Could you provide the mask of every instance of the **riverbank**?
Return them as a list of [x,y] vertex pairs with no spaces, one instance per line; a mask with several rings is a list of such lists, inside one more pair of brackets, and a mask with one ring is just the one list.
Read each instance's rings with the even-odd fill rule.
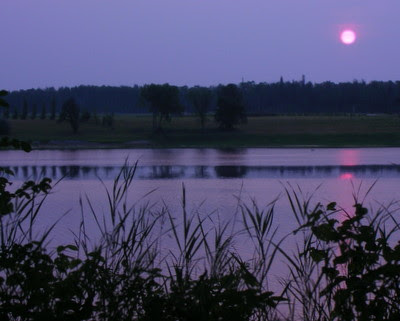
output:
[[36,149],[49,149],[136,148],[246,148],[269,147],[379,147],[400,147],[400,119],[396,116],[386,115],[368,116],[275,116],[249,117],[247,123],[239,126],[235,131],[222,131],[216,128],[211,116],[204,131],[200,129],[198,119],[192,116],[176,117],[169,123],[165,123],[163,135],[152,135],[151,116],[125,115],[116,115],[113,128],[104,127],[92,120],[86,123],[82,123],[77,134],[73,133],[68,123],[58,123],[53,120],[10,120],[11,135],[20,139],[30,141]]

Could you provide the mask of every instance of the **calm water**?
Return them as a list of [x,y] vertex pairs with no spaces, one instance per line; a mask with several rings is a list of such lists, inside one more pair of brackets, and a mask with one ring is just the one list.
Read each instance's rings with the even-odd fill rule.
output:
[[[243,202],[249,204],[254,199],[262,208],[278,197],[276,208],[275,224],[280,227],[278,236],[284,235],[296,227],[283,188],[289,184],[300,187],[305,196],[313,194],[315,200],[324,203],[336,201],[345,209],[351,209],[354,195],[360,186],[358,194],[362,198],[369,186],[378,181],[365,202],[372,207],[377,207],[381,203],[387,204],[391,201],[400,199],[400,148],[369,148],[367,149],[251,149],[229,150],[201,149],[112,150],[36,151],[27,154],[19,151],[0,151],[0,166],[10,167],[16,174],[16,185],[26,179],[37,179],[44,176],[57,180],[63,178],[46,201],[39,222],[41,226],[48,226],[64,213],[68,213],[56,227],[53,239],[58,242],[65,242],[71,240],[71,231],[77,231],[81,217],[79,198],[88,196],[97,212],[106,214],[106,194],[100,178],[108,188],[126,159],[133,163],[138,161],[136,177],[129,195],[129,202],[139,207],[144,204],[149,204],[155,212],[166,204],[173,215],[179,216],[182,197],[182,183],[187,190],[187,202],[189,210],[207,214],[212,213],[212,217],[219,220],[233,219],[238,212],[238,203]],[[95,233],[95,223],[88,218],[88,229]],[[245,242],[236,247],[246,247]]]

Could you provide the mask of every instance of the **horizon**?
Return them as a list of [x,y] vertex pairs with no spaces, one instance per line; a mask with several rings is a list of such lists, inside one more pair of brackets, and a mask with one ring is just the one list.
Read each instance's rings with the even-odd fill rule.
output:
[[[276,3],[257,0],[232,2],[227,0],[194,2],[151,0],[144,2],[121,0],[114,4],[103,0],[63,1],[38,0],[34,2],[3,0],[0,15],[0,37],[2,44],[0,55],[0,68],[3,76],[0,80],[0,87],[11,91],[38,88],[89,86],[129,86],[153,83],[168,83],[180,86],[214,86],[225,83],[240,83],[242,79],[257,82],[278,82],[280,77],[294,82],[306,74],[306,80],[315,83],[330,81],[335,83],[348,82],[358,79],[366,81],[396,81],[400,78],[396,67],[400,53],[400,44],[393,40],[398,38],[398,19],[397,14],[400,10],[400,2],[396,0],[387,0],[384,4],[373,1],[322,2],[315,0],[300,3],[294,0]],[[340,39],[345,30],[355,31],[356,40],[346,44]]]
[[[224,86],[229,84],[233,84],[239,86],[243,83],[264,84],[277,84],[281,80],[268,82],[264,81],[256,82],[252,80],[245,80],[240,82],[234,83],[223,83],[208,85],[194,85],[190,86],[186,85],[177,85],[170,83],[151,83],[127,85],[122,84],[120,85],[113,85],[103,84],[99,85],[89,84],[82,84],[70,86],[61,86],[57,87],[53,86],[32,88],[19,89],[11,90],[7,90],[10,92],[27,91],[34,90],[46,90],[50,89],[59,90],[63,88],[93,87],[116,87],[114,88],[125,87],[132,88],[146,86],[144,85],[156,84],[158,85],[167,84],[181,88],[188,87],[186,88],[197,87],[195,86],[210,88],[215,88],[219,86]],[[345,84],[357,84],[364,83],[368,85],[374,82],[390,83],[391,82],[396,84],[400,82],[400,77],[396,80],[374,80],[366,81],[363,79],[355,79],[352,81],[335,82],[333,81],[327,80],[319,82],[315,82],[309,81],[305,78],[305,84],[311,83],[313,86],[322,84],[327,83],[332,83],[336,85]],[[302,82],[302,79],[297,79],[287,80],[283,79],[283,83],[298,83]]]

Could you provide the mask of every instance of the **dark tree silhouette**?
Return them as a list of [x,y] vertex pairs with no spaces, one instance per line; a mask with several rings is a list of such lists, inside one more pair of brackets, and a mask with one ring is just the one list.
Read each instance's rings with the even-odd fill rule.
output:
[[7,108],[4,108],[3,113],[3,118],[5,119],[9,119],[10,117],[10,111],[9,107],[5,107]]
[[245,107],[244,106],[241,92],[237,86],[233,84],[229,84],[225,86],[220,86],[218,92],[217,109],[215,115],[215,119],[221,129],[232,130],[236,124],[237,125],[246,121]]
[[35,104],[33,104],[31,114],[31,119],[36,119],[37,113],[37,105]]
[[44,102],[42,105],[42,108],[40,118],[41,119],[43,120],[46,119],[46,106]]
[[12,119],[18,119],[18,111],[17,107],[14,107],[12,115]]
[[91,113],[88,111],[86,110],[82,112],[81,118],[81,122],[88,122],[91,118]]
[[[358,81],[338,83],[329,82],[315,83],[308,82],[304,79],[297,81],[285,81],[270,83],[241,82],[239,86],[243,96],[243,102],[247,114],[265,115],[278,114],[300,114],[321,113],[325,114],[372,113],[397,113],[399,109],[396,100],[400,95],[400,81],[372,81],[368,83],[364,81]],[[140,95],[141,88],[137,86],[130,87],[124,86],[119,87],[103,86],[80,86],[68,88],[69,87],[21,90],[10,92],[6,101],[12,106],[18,107],[19,115],[21,114],[24,99],[27,99],[30,106],[35,103],[39,106],[44,102],[49,106],[54,98],[59,102],[64,102],[70,97],[74,97],[84,104],[86,110],[92,112],[96,110],[98,114],[121,113],[138,113],[142,114],[148,112],[148,106],[141,104]],[[185,86],[178,88],[180,101],[182,105],[186,106],[186,112],[196,112],[186,93],[191,89]],[[215,98],[220,87],[208,87]],[[213,99],[211,108],[212,112],[216,107],[216,99]],[[51,107],[49,111],[51,116]]]
[[27,118],[28,114],[28,105],[26,100],[24,99],[23,103],[23,107],[22,112],[20,116],[21,119],[24,120]]
[[7,96],[8,92],[4,90],[0,90],[0,107],[7,107],[5,108],[9,107],[9,104],[1,97],[3,97]]
[[51,110],[50,119],[53,120],[56,118],[56,101],[54,97],[53,98],[51,104]]
[[207,118],[207,114],[212,106],[213,94],[209,88],[196,86],[189,89],[187,93],[188,99],[192,104],[196,113],[200,120],[202,130],[204,131]]
[[74,133],[78,133],[77,132],[79,128],[80,113],[80,109],[78,105],[74,99],[70,97],[62,106],[62,108],[59,119],[59,122],[65,121],[69,122],[72,128]]
[[179,98],[179,91],[178,87],[167,84],[159,85],[153,84],[143,86],[141,92],[141,96],[148,102],[150,106],[150,110],[153,115],[153,131],[158,133],[162,132],[162,124],[163,120],[170,121],[173,113],[180,113],[183,109],[180,103]]

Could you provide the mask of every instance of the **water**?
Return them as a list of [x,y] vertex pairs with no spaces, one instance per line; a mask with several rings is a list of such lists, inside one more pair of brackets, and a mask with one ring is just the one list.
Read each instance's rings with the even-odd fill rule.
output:
[[360,197],[377,180],[376,184],[368,200],[372,206],[374,201],[384,203],[400,199],[400,148],[322,149],[243,149],[227,150],[205,149],[156,149],[114,150],[46,150],[27,153],[19,151],[1,151],[0,166],[7,167],[14,171],[16,184],[27,179],[37,180],[41,177],[50,177],[53,181],[62,180],[54,189],[45,204],[41,221],[49,224],[62,214],[69,212],[57,228],[56,239],[63,240],[78,226],[80,219],[79,198],[87,195],[98,210],[104,213],[106,204],[103,182],[105,186],[109,186],[127,159],[132,163],[138,161],[135,181],[130,192],[130,202],[138,204],[149,201],[155,209],[168,205],[171,211],[179,213],[182,196],[182,184],[186,186],[188,207],[206,213],[214,213],[222,219],[229,219],[237,213],[238,198],[248,203],[254,199],[262,208],[278,197],[276,224],[280,225],[283,234],[293,226],[293,217],[287,205],[287,199],[282,194],[288,185],[299,186],[305,195],[313,194],[316,201],[327,202],[336,201],[345,208],[351,208],[355,186],[361,186]]
[[[112,182],[127,158],[131,164],[138,162],[134,181],[127,201],[139,208],[147,204],[155,213],[166,206],[178,222],[181,214],[182,193],[184,184],[188,211],[210,216],[212,222],[222,222],[241,218],[239,205],[250,204],[255,200],[261,209],[277,199],[274,224],[279,229],[275,239],[279,239],[297,227],[284,191],[289,185],[295,188],[299,186],[305,198],[312,195],[315,202],[327,203],[335,201],[346,210],[351,212],[355,196],[362,200],[371,185],[375,184],[364,204],[373,208],[400,199],[400,148],[363,148],[359,149],[251,149],[229,150],[201,149],[103,150],[48,150],[25,153],[18,151],[0,151],[0,166],[7,167],[15,172],[14,187],[28,179],[37,180],[42,177],[49,177],[55,182],[63,178],[54,188],[44,204],[38,222],[38,232],[65,214],[54,230],[51,241],[57,244],[71,242],[78,229],[82,217],[79,200],[88,198],[97,213],[107,215],[107,201],[105,188],[111,188]],[[94,240],[100,234],[87,205],[84,200],[84,213],[88,233]],[[249,241],[244,237],[239,237],[235,247],[244,257],[251,256]],[[162,245],[164,252],[174,247],[173,240],[165,239]],[[283,247],[289,252],[294,248],[294,240],[287,240]],[[278,266],[273,269],[277,275],[283,270]]]

